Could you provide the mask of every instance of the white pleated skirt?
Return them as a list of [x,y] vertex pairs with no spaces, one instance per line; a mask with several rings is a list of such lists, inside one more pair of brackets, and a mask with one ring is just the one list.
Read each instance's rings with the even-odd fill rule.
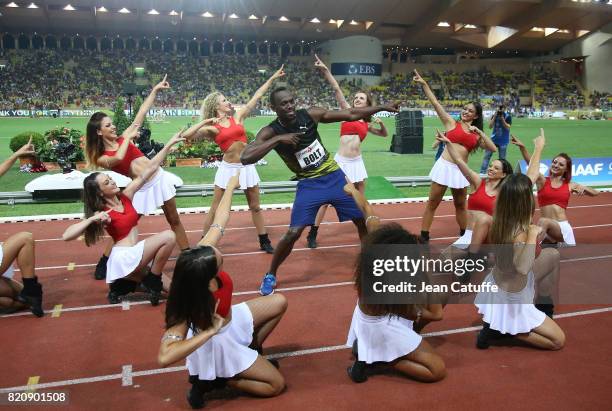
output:
[[106,282],[110,284],[116,280],[127,276],[133,272],[137,268],[143,258],[145,239],[132,246],[119,246],[115,245],[112,249],[107,262],[107,269]]
[[248,188],[256,186],[259,184],[260,180],[254,164],[244,165],[240,163],[230,163],[222,161],[215,175],[214,185],[226,190],[228,181],[240,170],[239,180],[240,184],[240,189],[244,190]]
[[430,172],[429,176],[431,180],[441,185],[451,188],[464,188],[469,186],[469,182],[463,175],[457,165],[440,157],[435,163]]
[[574,236],[573,229],[567,220],[563,221],[558,221],[561,231],[563,238],[563,242],[560,246],[571,247],[576,246],[576,241]]
[[456,248],[458,248],[463,250],[467,250],[472,240],[472,230],[466,229],[464,234],[451,245],[455,247]]
[[[476,297],[475,304],[479,313],[483,315],[483,321],[489,323],[491,329],[496,330],[502,333],[514,335],[529,332],[543,323],[546,317],[544,313],[537,309],[533,303],[535,291],[535,281],[533,271],[528,274],[527,284],[524,289],[515,293],[507,292],[501,289],[497,292],[479,292]],[[495,285],[495,280],[492,272],[487,275],[484,281]]]
[[336,154],[334,159],[345,174],[351,182],[355,183],[363,181],[368,177],[364,163],[361,155],[353,158],[349,158]]
[[158,172],[135,193],[132,202],[134,207],[138,214],[146,215],[152,213],[162,206],[164,202],[169,200],[176,196],[176,187],[183,185],[183,182],[181,178],[160,168]]
[[413,322],[409,320],[395,316],[370,316],[363,313],[357,304],[354,311],[347,339],[347,346],[352,347],[356,338],[358,341],[358,356],[360,361],[364,361],[368,364],[376,362],[391,362],[412,352],[417,349],[422,340],[421,336],[413,330]]
[[[12,279],[14,275],[14,268],[11,262],[11,265],[2,273],[0,273],[1,276],[10,279]],[[0,266],[2,265],[3,259],[3,254],[2,243],[0,243]]]
[[[218,377],[231,378],[246,370],[254,364],[258,356],[258,352],[248,347],[252,341],[254,327],[252,314],[246,302],[231,306],[231,322],[224,326],[220,331],[187,357],[186,363],[190,376],[196,376],[201,380],[213,380]],[[191,329],[187,333],[187,338],[194,337]]]

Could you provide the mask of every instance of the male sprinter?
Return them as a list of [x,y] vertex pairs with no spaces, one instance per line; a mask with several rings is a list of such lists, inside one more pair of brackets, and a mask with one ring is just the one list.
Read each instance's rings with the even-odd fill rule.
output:
[[319,207],[324,204],[334,205],[340,221],[352,220],[357,227],[361,239],[367,232],[364,218],[353,198],[342,191],[346,182],[344,174],[332,157],[322,144],[317,128],[319,122],[326,123],[345,121],[354,121],[367,118],[379,111],[397,112],[399,104],[384,106],[374,106],[336,111],[330,111],[318,108],[296,110],[294,94],[284,87],[280,87],[271,92],[270,99],[271,108],[277,113],[277,119],[259,131],[254,141],[245,148],[241,156],[241,162],[245,165],[255,163],[274,148],[291,171],[295,172],[298,182],[295,200],[292,209],[290,227],[276,247],[269,270],[264,276],[260,289],[262,295],[272,294],[276,285],[276,273],[279,266],[288,256],[305,227],[313,224]]

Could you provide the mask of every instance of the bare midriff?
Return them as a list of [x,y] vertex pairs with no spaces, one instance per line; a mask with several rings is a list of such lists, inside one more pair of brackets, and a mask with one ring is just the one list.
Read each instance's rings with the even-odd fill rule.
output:
[[361,141],[358,135],[344,135],[340,137],[340,145],[337,153],[343,157],[349,158],[353,158],[357,157],[361,155]]

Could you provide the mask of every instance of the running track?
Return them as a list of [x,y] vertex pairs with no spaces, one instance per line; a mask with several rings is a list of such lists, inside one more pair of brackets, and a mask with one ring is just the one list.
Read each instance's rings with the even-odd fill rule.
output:
[[[546,409],[609,409],[612,393],[612,347],[607,343],[612,335],[612,305],[559,305],[556,319],[567,335],[566,347],[558,352],[546,352],[524,347],[493,347],[487,351],[476,350],[474,343],[480,320],[472,304],[447,306],[444,321],[427,326],[428,340],[445,359],[448,377],[435,385],[418,383],[390,373],[380,373],[359,386],[349,380],[345,370],[351,363],[351,353],[343,347],[357,297],[351,285],[353,261],[358,251],[358,240],[353,225],[334,222],[335,216],[330,212],[328,222],[319,230],[319,249],[306,249],[304,235],[279,272],[279,288],[289,299],[289,311],[266,343],[266,353],[279,357],[288,388],[279,398],[259,399],[242,396],[235,398],[214,398],[207,403],[208,408],[269,410],[271,406],[287,409],[423,408],[438,409],[495,408],[499,410],[523,408]],[[104,246],[87,248],[82,240],[64,244],[60,238],[69,221],[0,224],[0,239],[23,230],[35,233],[38,276],[44,286],[44,307],[49,313],[40,320],[25,312],[0,318],[1,363],[0,392],[24,389],[68,391],[71,398],[67,409],[190,409],[184,397],[188,386],[183,363],[160,370],[155,358],[163,330],[163,303],[157,308],[137,299],[113,307],[106,303],[106,283],[92,280],[92,272]],[[604,193],[594,199],[573,197],[568,214],[579,243],[608,244],[608,254],[601,247],[588,258],[572,256],[570,250],[562,250],[562,268],[562,280],[580,286],[583,277],[612,263],[612,193]],[[224,267],[234,278],[236,303],[256,296],[258,285],[271,257],[258,251],[256,234],[248,212],[233,212],[221,248],[225,254]],[[382,217],[418,233],[423,203],[379,205],[375,207]],[[442,203],[431,231],[435,241],[446,245],[454,240],[457,230],[451,202]],[[286,229],[290,210],[265,211],[266,220],[274,245]],[[153,216],[141,219],[140,230],[144,236],[167,228],[163,217]],[[183,215],[191,244],[199,240],[202,215]],[[601,296],[610,296],[612,291],[602,285]],[[175,261],[170,261],[165,271],[172,271]]]

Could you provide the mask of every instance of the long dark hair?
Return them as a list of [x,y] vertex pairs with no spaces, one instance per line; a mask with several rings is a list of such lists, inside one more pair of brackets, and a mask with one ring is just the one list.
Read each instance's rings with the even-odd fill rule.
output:
[[100,129],[103,118],[110,116],[103,112],[95,112],[90,118],[87,124],[86,130],[85,153],[87,159],[88,167],[91,169],[99,168],[97,164],[98,157],[101,157],[104,151],[104,143],[102,138],[97,133]]
[[[105,207],[105,202],[96,177],[101,173],[95,172],[85,178],[84,182],[83,191],[84,214],[85,218],[89,218],[98,211],[103,211]],[[103,226],[99,223],[95,223],[89,225],[85,230],[85,240],[87,247],[94,244],[103,236]]]
[[472,125],[476,127],[482,131],[484,131],[483,126],[483,111],[481,103],[477,101],[473,101],[467,104],[469,104],[475,105],[474,106],[478,117],[472,121]]
[[[406,230],[400,225],[396,223],[390,223],[382,225],[376,230],[368,234],[363,243],[361,252],[357,258],[354,280],[358,295],[362,296],[363,289],[366,285],[363,278],[366,275],[374,275],[366,272],[371,265],[372,252],[370,252],[372,246],[389,245],[415,245],[419,244],[417,237]],[[377,315],[385,315],[389,314],[406,318],[415,319],[420,305],[414,304],[367,304],[368,310],[368,314]],[[418,259],[420,256],[415,255],[410,258]],[[411,250],[416,250],[416,247],[412,247]]]
[[524,174],[510,174],[504,181],[497,196],[493,220],[489,234],[491,244],[498,245],[498,251],[496,254],[496,265],[503,271],[510,271],[514,269],[513,256],[513,247],[504,247],[503,245],[513,244],[514,238],[520,234],[528,231],[535,208],[535,203],[532,190],[533,185],[530,179]]
[[[564,182],[568,183],[571,181],[572,175],[572,160],[570,156],[568,154],[564,153],[560,153],[554,157],[553,162],[555,159],[560,157],[566,160],[566,169],[563,174],[562,177],[564,181]],[[550,176],[550,172],[549,170],[549,174]]]
[[215,307],[215,299],[209,288],[210,280],[216,276],[218,271],[217,260],[214,249],[209,246],[203,246],[181,252],[177,260],[173,277],[166,304],[165,321],[167,329],[184,322],[194,330],[206,330],[211,326]]

